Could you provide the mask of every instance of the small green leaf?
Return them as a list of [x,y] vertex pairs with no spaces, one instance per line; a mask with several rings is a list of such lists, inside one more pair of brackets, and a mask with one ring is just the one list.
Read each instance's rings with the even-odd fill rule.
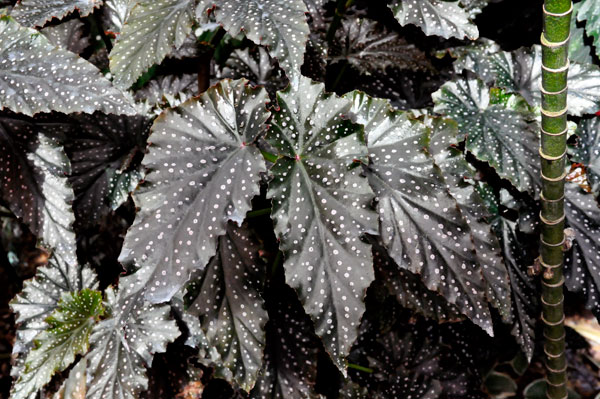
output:
[[585,29],[577,26],[577,18],[576,18],[583,3],[582,2],[573,4],[573,13],[571,19],[571,35],[569,43],[569,60],[584,64],[589,63],[590,65],[593,61],[591,54],[592,49],[584,41]]
[[600,57],[600,4],[595,0],[583,0],[579,5],[579,9],[577,13],[577,20],[581,22],[586,20],[585,31],[587,35],[593,38],[594,46],[596,50],[596,54]]
[[517,392],[517,384],[508,374],[502,373],[496,371],[492,371],[485,377],[484,384],[486,391],[495,398],[504,398],[514,396]]
[[[96,275],[88,266],[80,267],[75,256],[75,247],[67,251],[55,251],[49,259],[48,264],[38,268],[34,278],[25,282],[23,290],[10,303],[11,308],[17,315],[16,321],[19,326],[17,330],[17,338],[13,348],[13,353],[19,355],[27,352],[31,349],[33,341],[37,334],[48,328],[47,318],[58,306],[62,296],[67,293],[80,291],[84,289],[96,289],[97,285]],[[10,371],[13,376],[18,376],[23,370],[22,355],[17,358],[19,364]]]
[[24,372],[20,376],[13,387],[11,394],[11,399],[23,399],[32,397],[39,389],[49,382],[53,374],[67,368],[75,359],[75,355],[87,353],[88,347],[88,339],[98,317],[103,314],[102,297],[101,292],[85,289],[75,293],[64,293],[56,309],[46,320],[48,328],[40,333],[35,340],[35,348],[27,355]]

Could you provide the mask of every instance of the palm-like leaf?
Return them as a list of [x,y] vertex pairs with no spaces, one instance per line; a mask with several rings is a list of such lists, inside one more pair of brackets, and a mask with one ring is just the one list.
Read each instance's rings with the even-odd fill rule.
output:
[[205,333],[207,344],[216,349],[220,356],[216,361],[212,360],[208,365],[214,365],[218,375],[235,382],[247,392],[254,386],[258,374],[262,367],[265,338],[264,328],[268,317],[259,290],[262,285],[262,277],[265,272],[258,255],[258,245],[254,240],[248,228],[240,228],[230,221],[226,234],[220,237],[216,255],[207,266],[201,278],[191,284],[188,293],[192,296],[188,312],[201,318],[201,327]]
[[356,336],[360,318],[364,310],[363,298],[367,287],[373,279],[372,259],[369,246],[360,240],[361,233],[375,231],[376,215],[368,208],[373,196],[366,180],[360,174],[360,168],[349,168],[354,159],[364,159],[366,151],[360,126],[342,118],[350,109],[351,101],[323,93],[325,85],[312,83],[308,78],[302,78],[297,88],[291,87],[277,94],[279,109],[274,115],[271,128],[267,136],[269,143],[279,150],[281,157],[271,169],[273,177],[269,187],[268,196],[273,199],[272,217],[275,223],[275,230],[285,257],[286,282],[298,291],[304,307],[315,323],[316,332],[324,341],[326,349],[340,369],[345,369],[344,358]]
[[155,122],[151,130],[149,150],[142,163],[148,170],[144,184],[133,196],[140,209],[126,237],[120,259],[127,264],[133,263],[142,267],[136,274],[135,290],[149,285],[145,295],[155,303],[169,300],[188,279],[192,270],[203,268],[215,253],[218,237],[225,233],[227,222],[232,219],[240,223],[251,206],[250,201],[259,191],[260,174],[267,171],[264,160],[254,143],[262,133],[269,114],[266,110],[267,95],[264,89],[252,89],[245,80],[221,82],[200,96],[164,113]]
[[432,159],[425,150],[428,143],[428,128],[420,122],[409,119],[406,113],[391,111],[388,101],[373,99],[361,93],[354,93],[352,113],[357,116],[357,121],[365,126],[370,163],[365,171],[376,194],[380,225],[379,230],[382,242],[398,265],[420,276],[428,289],[439,293],[482,328],[492,333],[491,318],[487,304],[485,283],[475,257],[473,243],[467,222],[457,207],[457,202],[446,189],[446,182]]

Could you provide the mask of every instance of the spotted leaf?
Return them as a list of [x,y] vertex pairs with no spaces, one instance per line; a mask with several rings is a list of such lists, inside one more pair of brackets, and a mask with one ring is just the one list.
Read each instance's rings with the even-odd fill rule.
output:
[[129,117],[96,113],[92,115],[82,115],[74,116],[68,120],[69,133],[65,145],[65,150],[71,160],[72,172],[68,178],[75,191],[74,209],[79,223],[83,225],[93,224],[109,212],[117,208],[128,199],[129,193],[135,189],[142,176],[142,171],[139,165],[132,164],[136,156],[144,153],[146,146],[146,139],[150,124],[148,119],[140,116]]
[[423,30],[426,35],[434,35],[441,36],[447,39],[453,37],[460,39],[466,38],[474,40],[478,38],[479,33],[476,25],[470,21],[470,17],[466,10],[461,7],[458,2],[445,2],[441,0],[392,0],[389,6],[398,22],[403,26],[407,24],[412,24],[417,26]]
[[357,121],[365,126],[370,165],[364,169],[370,183],[377,196],[377,210],[379,214],[379,232],[383,244],[398,266],[420,276],[428,289],[437,292],[477,324],[492,334],[491,318],[486,299],[486,290],[480,267],[477,263],[468,224],[458,208],[456,201],[447,190],[445,181],[431,156],[426,153],[428,130],[422,123],[409,119],[406,113],[392,111],[387,101],[372,98],[356,91],[350,97],[353,101],[352,113],[356,115]]
[[68,185],[66,175],[72,170],[69,161],[62,147],[57,140],[51,137],[49,127],[32,119],[13,116],[0,116],[0,123],[0,173],[0,195],[12,212],[28,226],[32,232],[38,236],[46,247],[64,249],[75,246],[75,235],[72,230],[74,216],[71,204],[73,200],[73,189]]
[[[521,48],[512,52],[497,51],[493,53],[494,46],[484,52],[467,50],[470,59],[478,60],[467,65],[460,60],[455,66],[455,70],[470,69],[485,81],[506,89],[510,92],[521,94],[531,105],[541,106],[541,93],[539,89],[541,81],[541,65],[542,59],[540,46],[534,46],[530,48]],[[568,75],[568,105],[570,114],[578,116],[595,113],[600,107],[600,67],[590,64],[582,64],[575,62],[571,62]]]
[[397,33],[389,31],[384,27],[372,20],[357,18],[342,21],[342,28],[337,31],[336,40],[329,52],[332,63],[346,61],[362,73],[367,74],[374,70],[385,70],[388,66],[393,66],[399,69],[409,69],[414,70],[432,68],[424,53],[414,45],[409,43]]
[[148,169],[144,183],[134,195],[134,200],[140,209],[126,237],[120,259],[127,265],[132,264],[142,268],[134,275],[133,292],[147,286],[146,297],[154,303],[169,300],[188,279],[191,271],[203,268],[215,253],[218,237],[224,234],[229,219],[241,223],[251,206],[250,200],[259,192],[260,173],[266,172],[265,163],[255,143],[265,128],[265,122],[270,114],[266,109],[267,95],[264,89],[252,89],[245,80],[230,81],[226,80],[207,90],[204,94],[162,114],[154,123],[148,140],[151,144],[142,164]]
[[491,104],[489,90],[483,81],[476,79],[469,79],[447,82],[440,90],[433,94],[436,112],[454,119],[458,124],[460,133],[466,135],[466,148],[480,160],[488,162],[500,176],[509,180],[517,189],[533,194],[537,193],[541,184],[538,157],[539,139],[536,133],[538,126],[530,121],[534,118],[531,115],[496,104]]
[[115,34],[122,32],[123,27],[128,19],[131,9],[136,5],[136,0],[104,0],[104,6],[102,10],[102,21],[104,29]]
[[363,323],[361,335],[352,352],[353,359],[361,362],[360,366],[372,368],[373,373],[354,373],[353,378],[368,389],[369,396],[377,399],[396,398],[435,399],[445,397],[470,397],[477,389],[469,381],[470,375],[456,354],[442,342],[438,332],[422,320],[415,323],[399,323],[390,330],[378,331],[377,323]]
[[250,395],[251,399],[315,399],[321,397],[314,392],[317,375],[317,363],[320,344],[312,329],[312,324],[310,319],[304,312],[293,290],[285,286],[278,287],[279,289],[270,288],[267,300],[269,319],[266,328],[267,345],[265,349],[264,366],[255,386]]
[[184,74],[182,75],[163,75],[152,80],[145,86],[135,93],[135,99],[143,103],[143,107],[147,107],[148,114],[154,114],[159,115],[167,108],[172,108],[180,105],[192,97],[198,95],[198,76],[195,74]]
[[86,358],[81,358],[70,371],[68,377],[61,386],[61,387],[52,397],[52,399],[85,399],[86,391],[86,371],[87,363]]
[[340,369],[345,370],[344,357],[348,354],[364,310],[363,298],[367,288],[373,279],[373,272],[370,246],[360,240],[361,234],[375,231],[376,215],[368,208],[373,196],[366,180],[360,175],[360,168],[350,168],[353,160],[365,158],[366,151],[360,126],[342,118],[350,109],[351,101],[324,93],[324,84],[315,84],[307,78],[301,78],[297,89],[292,86],[277,95],[279,109],[274,115],[267,139],[280,153],[280,157],[270,171],[273,176],[267,195],[274,200],[271,216],[275,223],[275,231],[285,258],[286,282],[296,289],[306,311],[314,321],[317,335],[323,339],[326,350]]
[[186,0],[140,0],[130,12],[121,32],[110,54],[110,68],[115,77],[115,85],[124,88],[128,88],[149,68],[155,64],[159,64],[172,50],[181,46],[186,38],[191,33],[193,22],[193,7],[194,1]]
[[576,133],[578,137],[577,144],[574,150],[573,157],[573,161],[581,163],[585,166],[587,180],[593,193],[597,199],[600,195],[600,119],[596,117],[580,121]]
[[43,26],[49,21],[54,18],[60,19],[77,10],[80,16],[84,17],[92,13],[94,9],[102,5],[102,0],[20,0],[14,8],[11,14],[17,21],[23,25],[32,27],[37,26]]
[[[38,268],[34,278],[25,282],[23,290],[10,303],[11,308],[17,315],[16,321],[19,325],[17,332],[17,338],[12,351],[22,360],[20,355],[28,352],[32,348],[34,337],[49,327],[46,320],[51,313],[56,310],[63,295],[69,293],[78,292],[85,289],[97,289],[96,274],[87,266],[82,268],[78,265],[73,246],[69,251],[56,251],[50,257],[47,265]],[[13,368],[11,372],[12,376],[18,376],[23,369],[22,365]]]
[[267,51],[262,47],[258,47],[253,50],[249,48],[235,50],[226,61],[224,67],[217,69],[217,77],[222,78],[230,78],[235,79],[244,78],[255,84],[264,86],[269,93],[274,93],[278,90],[285,88],[287,84],[287,80],[280,69],[276,66],[274,61],[270,58]]
[[83,22],[77,19],[73,19],[57,25],[47,27],[41,30],[42,34],[54,45],[72,52],[76,54],[79,54],[85,50],[90,44],[90,38],[84,35],[84,30],[85,26]]
[[27,356],[25,363],[25,368],[13,386],[11,394],[11,399],[22,399],[34,397],[41,387],[48,383],[54,373],[65,370],[75,360],[75,356],[87,353],[89,336],[97,318],[103,313],[102,294],[98,291],[85,289],[78,292],[71,292],[63,294],[56,309],[46,320],[48,328],[40,333],[35,340],[35,347]]
[[305,15],[308,11],[303,0],[223,0],[216,2],[212,0],[200,0],[197,10],[197,17],[204,21],[208,11],[217,5],[213,12],[218,23],[222,24],[226,31],[234,37],[243,31],[248,39],[259,45],[263,45],[267,47],[272,57],[278,60],[279,64],[294,86],[300,80],[300,68],[304,61],[305,48],[309,33],[309,28]]
[[249,391],[254,385],[258,373],[261,369],[265,342],[264,327],[267,320],[267,312],[263,309],[264,303],[259,293],[263,277],[265,271],[258,254],[259,247],[247,228],[240,228],[230,221],[225,235],[220,237],[216,255],[207,266],[202,278],[190,284],[189,293],[198,293],[192,296],[188,312],[201,317],[201,326],[205,333],[209,346],[216,348],[220,356],[215,365],[218,376],[237,383],[242,389]]
[[112,86],[93,65],[69,51],[54,47],[42,34],[32,29],[21,27],[11,17],[1,16],[0,21],[0,75],[0,109],[7,108],[15,112],[31,115],[41,112],[58,111],[64,113],[84,112],[91,113],[97,110],[110,114],[134,114],[135,112],[128,99],[123,93]]
[[500,199],[498,199],[489,186],[482,185],[477,189],[487,206],[491,216],[489,218],[500,244],[509,275],[512,289],[512,299],[513,327],[511,332],[516,338],[517,342],[530,361],[532,357],[535,343],[535,324],[539,315],[538,290],[534,279],[527,274],[527,266],[533,264],[533,255],[528,251],[527,243],[535,239],[533,235],[524,234],[519,229],[519,224],[507,217],[507,210],[511,209],[518,212],[527,211],[526,207],[522,204],[516,203],[506,190],[502,189]]
[[148,382],[145,369],[145,365],[151,365],[154,354],[164,352],[168,343],[174,341],[180,333],[174,320],[169,319],[169,305],[155,306],[144,303],[143,298],[138,295],[131,297],[123,297],[109,287],[106,291],[106,309],[109,317],[94,326],[90,339],[91,350],[86,357],[88,361],[88,386],[87,399],[131,399],[138,398],[140,393],[147,388]]
[[573,228],[575,235],[571,251],[566,255],[565,264],[565,283],[568,290],[583,296],[586,300],[586,307],[592,310],[596,317],[600,319],[600,209],[593,196],[584,192],[575,184],[567,182],[565,198],[565,214],[568,227]]
[[430,290],[425,286],[418,274],[415,274],[404,268],[399,267],[389,255],[383,246],[376,242],[373,245],[373,252],[374,264],[377,280],[382,282],[387,288],[390,294],[394,295],[402,307],[409,309],[426,317],[441,322],[454,322],[464,319],[464,316],[456,306],[450,303],[442,296],[438,293]]
[[453,121],[445,119],[433,119],[427,122],[431,125],[431,133],[428,147],[435,160],[436,164],[441,168],[447,188],[456,200],[459,208],[469,225],[469,229],[475,245],[476,258],[481,267],[481,271],[487,287],[487,297],[489,301],[499,312],[506,322],[511,321],[511,290],[508,273],[502,257],[501,250],[497,239],[486,219],[490,216],[484,201],[477,192],[473,184],[467,180],[475,176],[475,171],[467,162],[463,153],[454,147],[458,144],[458,131],[457,124]]
[[579,22],[585,21],[585,31],[587,35],[593,38],[594,46],[596,50],[596,54],[600,57],[600,4],[593,0],[583,0],[580,5],[576,15]]

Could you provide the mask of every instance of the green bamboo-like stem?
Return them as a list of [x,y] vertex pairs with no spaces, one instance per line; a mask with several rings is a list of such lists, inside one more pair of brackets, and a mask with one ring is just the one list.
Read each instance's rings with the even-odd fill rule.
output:
[[544,324],[544,350],[546,358],[546,379],[547,385],[546,396],[550,399],[567,399],[567,377],[566,373],[563,284],[564,210],[564,192],[567,120],[567,77],[569,65],[568,54],[568,44],[570,36],[570,22],[572,11],[572,0],[545,0],[543,13],[544,21],[544,31],[541,38],[542,48],[542,128],[540,153],[542,176],[542,191],[541,195],[542,209],[540,217],[542,223],[541,246],[541,263],[544,271],[542,282],[542,320]]

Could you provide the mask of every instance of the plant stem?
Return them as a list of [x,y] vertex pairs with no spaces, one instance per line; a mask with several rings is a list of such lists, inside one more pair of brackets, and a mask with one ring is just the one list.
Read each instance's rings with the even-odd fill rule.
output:
[[199,58],[198,73],[198,92],[202,93],[208,89],[210,85],[210,76],[211,62],[215,52],[217,46],[218,46],[225,34],[225,30],[223,28],[219,28],[215,34],[206,45],[205,51],[201,55]]
[[246,217],[248,218],[252,218],[261,216],[266,215],[270,215],[272,208],[266,208],[258,210],[248,212]]
[[540,217],[542,224],[541,247],[541,264],[544,272],[542,282],[542,320],[544,324],[544,349],[546,360],[546,394],[548,399],[567,399],[567,384],[565,348],[563,278],[564,216],[564,186],[566,174],[565,167],[567,120],[567,77],[569,65],[568,54],[568,46],[572,8],[571,0],[544,0],[544,31],[541,38],[543,48],[542,59],[542,128],[540,153],[542,174],[541,212]]
[[349,368],[364,372],[371,374],[375,371],[371,368],[366,367],[351,363],[348,363],[348,368]]
[[337,76],[331,88],[331,91],[335,91],[345,73],[348,67],[348,62],[344,62],[344,63]]
[[341,21],[348,8],[352,6],[355,0],[338,0],[337,3],[333,20],[332,21],[327,32],[326,37],[327,42],[331,44],[331,43],[335,37],[336,30],[341,26]]

